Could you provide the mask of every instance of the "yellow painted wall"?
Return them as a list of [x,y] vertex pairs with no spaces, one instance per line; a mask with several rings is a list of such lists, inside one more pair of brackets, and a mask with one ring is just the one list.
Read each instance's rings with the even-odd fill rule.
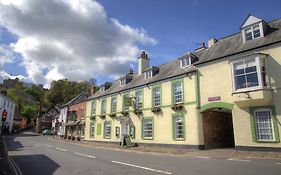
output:
[[[195,74],[181,78],[179,80],[183,80],[184,84],[184,104],[185,102],[183,113],[185,120],[185,141],[177,141],[173,140],[172,121],[172,114],[177,113],[171,108],[172,102],[172,82],[177,81],[177,80],[167,80],[167,81],[155,84],[151,84],[150,86],[146,86],[140,89],[132,89],[129,93],[130,96],[135,96],[135,92],[142,89],[144,94],[143,111],[143,115],[137,115],[133,113],[133,109],[131,106],[129,116],[131,120],[135,127],[135,139],[131,140],[134,142],[143,143],[182,144],[199,145],[203,144],[202,135],[201,129],[202,131],[201,117],[196,106]],[[102,135],[95,135],[94,141],[108,141],[119,142],[120,139],[115,137],[115,127],[118,126],[120,127],[120,122],[115,119],[117,118],[106,116],[106,119],[102,119],[98,116],[96,118],[96,125],[101,122],[102,126]],[[162,103],[161,108],[162,112],[158,113],[154,113],[151,111],[152,101],[152,88],[159,85],[161,86],[162,94],[161,93]],[[154,133],[153,140],[148,140],[142,139],[142,118],[153,117]],[[111,139],[105,139],[103,136],[104,127],[103,129],[104,121],[111,121],[112,127],[112,134]],[[123,92],[117,95],[117,117],[121,115],[120,113],[122,110]],[[89,135],[90,125],[86,123],[85,134],[85,139],[90,141]],[[107,97],[107,114],[110,114],[110,107],[111,97]],[[97,116],[101,111],[101,100],[97,100]],[[90,115],[91,101],[89,101],[87,107],[87,113],[90,117]]]
[[[200,79],[201,105],[209,104],[208,97],[220,96],[221,98],[220,102],[234,103],[232,83],[231,66],[227,59],[223,60],[211,62],[201,65],[197,67],[200,73]],[[252,136],[251,125],[250,120],[249,107],[240,107],[235,104],[232,112],[234,129],[235,143],[236,146],[244,146],[277,147],[281,147],[281,143],[257,143],[252,140]],[[280,79],[281,71],[281,47],[275,47],[277,48],[259,51],[270,55],[267,57],[268,65],[268,74],[270,78],[272,84],[271,85],[273,90],[272,99],[267,105],[275,105],[278,120],[281,121],[281,83]],[[281,127],[279,124],[279,134],[281,137]],[[254,102],[250,105],[257,105],[259,104]],[[259,94],[253,92],[251,95]],[[243,92],[242,96],[245,95]]]

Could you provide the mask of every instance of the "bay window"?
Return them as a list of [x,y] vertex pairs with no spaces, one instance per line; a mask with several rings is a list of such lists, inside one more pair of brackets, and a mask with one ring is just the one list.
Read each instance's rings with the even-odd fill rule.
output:
[[265,59],[259,56],[255,57],[252,57],[244,59],[240,59],[239,61],[235,61],[231,63],[232,69],[232,74],[233,86],[234,92],[245,91],[260,89],[265,88],[263,87],[268,87],[268,81],[269,81],[267,76],[266,71]]

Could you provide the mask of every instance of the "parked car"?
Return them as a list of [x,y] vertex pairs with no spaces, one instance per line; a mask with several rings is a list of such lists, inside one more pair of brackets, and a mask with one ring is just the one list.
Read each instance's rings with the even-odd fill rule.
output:
[[54,135],[54,131],[53,131],[49,129],[45,129],[42,133],[42,135]]

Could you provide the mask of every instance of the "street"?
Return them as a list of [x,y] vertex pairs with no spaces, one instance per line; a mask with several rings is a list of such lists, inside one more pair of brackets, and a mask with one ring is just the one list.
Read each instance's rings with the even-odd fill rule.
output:
[[10,155],[21,171],[23,175],[70,175],[75,174],[88,175],[93,174],[98,175],[121,174],[119,175],[132,174],[142,175],[149,174],[157,175],[164,174],[170,174],[201,175],[205,174],[212,175],[238,175],[248,174],[263,175],[267,174],[274,175],[280,174],[281,170],[281,160],[244,159],[221,158],[203,157],[198,156],[188,157],[165,155],[135,152],[130,150],[126,151],[121,151],[117,149],[97,148],[90,146],[84,146],[49,140],[47,136],[38,136],[30,132],[13,136],[6,136],[5,138],[9,151]]

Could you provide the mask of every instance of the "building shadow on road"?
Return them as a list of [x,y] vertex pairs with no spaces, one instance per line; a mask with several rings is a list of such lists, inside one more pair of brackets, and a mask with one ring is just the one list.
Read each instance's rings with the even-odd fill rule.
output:
[[45,155],[44,154],[40,154],[38,155],[15,155],[11,156],[12,158],[17,164],[24,175],[52,175],[60,166],[55,162]]

